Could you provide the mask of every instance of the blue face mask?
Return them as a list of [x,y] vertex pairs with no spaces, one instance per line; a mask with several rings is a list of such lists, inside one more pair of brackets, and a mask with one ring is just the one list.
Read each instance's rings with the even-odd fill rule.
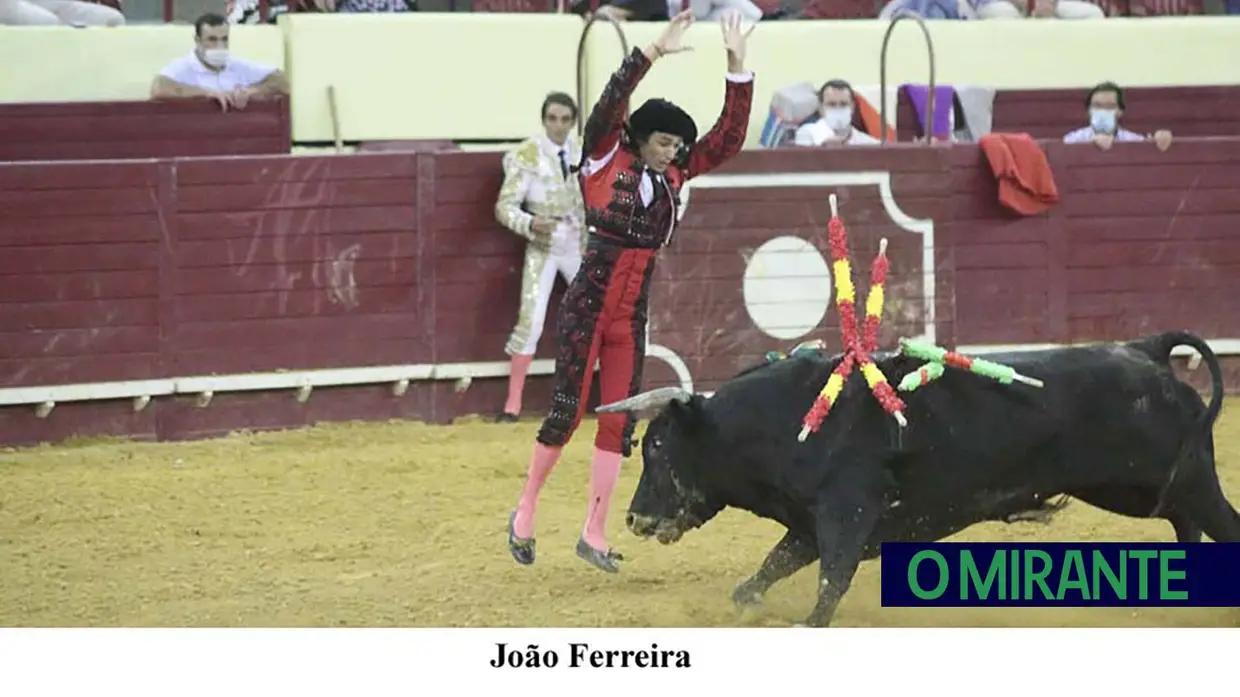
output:
[[1099,109],[1095,108],[1090,110],[1090,121],[1091,127],[1095,132],[1104,133],[1111,133],[1115,132],[1117,125],[1117,112],[1113,109]]

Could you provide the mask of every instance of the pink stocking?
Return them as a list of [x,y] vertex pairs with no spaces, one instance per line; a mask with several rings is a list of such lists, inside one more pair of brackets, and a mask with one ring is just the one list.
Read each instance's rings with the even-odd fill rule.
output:
[[510,374],[507,400],[504,406],[504,413],[516,415],[521,414],[523,391],[527,374],[533,360],[533,354],[527,355],[516,354],[512,356],[510,363]]
[[590,483],[590,496],[587,517],[583,533],[583,537],[588,544],[598,550],[605,551],[609,549],[605,530],[611,497],[620,473],[622,457],[619,453],[605,451],[596,448],[593,456]]
[[515,536],[525,539],[533,537],[535,513],[540,492],[562,453],[562,447],[554,447],[536,443],[528,470],[526,483],[518,505],[513,527]]

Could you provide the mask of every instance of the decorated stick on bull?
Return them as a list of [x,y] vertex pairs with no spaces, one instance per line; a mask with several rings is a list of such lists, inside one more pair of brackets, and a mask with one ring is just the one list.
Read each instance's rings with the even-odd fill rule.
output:
[[858,323],[855,310],[855,288],[853,284],[847,244],[847,232],[838,214],[838,199],[833,193],[829,198],[831,217],[828,227],[828,238],[836,291],[836,304],[839,317],[843,356],[804,418],[798,440],[803,442],[811,432],[816,432],[841,393],[845,383],[855,365],[859,365],[873,393],[885,410],[903,426],[907,423],[903,415],[904,405],[894,393],[881,371],[870,358],[867,346],[876,345],[878,329],[881,318],[884,286],[887,268],[885,239],[881,240],[879,254],[873,263],[870,298],[867,304],[866,333],[864,345],[858,334]]
[[1006,385],[1017,382],[1040,388],[1045,385],[1041,380],[1023,375],[1011,367],[984,359],[966,356],[929,343],[905,338],[900,338],[900,351],[906,355],[959,369],[966,370],[975,374],[990,378]]
[[935,380],[941,377],[945,370],[944,366],[940,363],[931,361],[924,364],[914,371],[905,375],[902,379],[898,387],[900,391],[910,392]]
[[886,256],[887,238],[882,238],[880,242],[879,251],[872,263],[870,288],[867,295],[866,304],[866,314],[863,332],[863,348],[868,354],[876,350],[878,342],[878,335],[885,298],[885,286],[888,270],[888,261]]
[[870,288],[867,295],[865,321],[862,340],[858,342],[854,352],[861,371],[874,396],[883,408],[903,427],[908,425],[903,413],[905,405],[899,398],[882,372],[873,361],[870,355],[877,347],[879,330],[884,304],[884,293],[888,264],[886,255],[887,239],[883,237],[880,241],[879,251],[872,263]]
[[838,214],[838,202],[835,194],[830,194],[829,199],[831,218],[828,225],[828,235],[829,251],[832,263],[832,272],[836,289],[836,305],[840,321],[841,343],[846,351],[855,344],[857,337],[857,321],[855,307],[855,287],[853,283],[852,271],[847,240],[847,232]]
[[851,350],[856,338],[855,291],[852,281],[850,261],[848,255],[846,231],[838,215],[838,202],[835,193],[829,196],[831,216],[828,226],[828,238],[836,300],[836,306],[840,321],[841,342],[844,350],[841,360],[820,391],[804,418],[798,440],[803,442],[811,432],[816,431],[837,400],[847,379],[853,370],[855,359]]

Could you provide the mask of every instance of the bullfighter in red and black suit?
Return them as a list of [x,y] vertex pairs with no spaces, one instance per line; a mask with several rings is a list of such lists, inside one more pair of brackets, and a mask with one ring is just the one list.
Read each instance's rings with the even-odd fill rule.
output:
[[[654,61],[665,55],[683,51],[682,36],[693,20],[690,10],[674,17],[658,40],[643,49],[635,49],[612,76],[585,124],[580,172],[589,238],[580,269],[565,296],[557,317],[559,336],[552,406],[538,433],[523,494],[509,521],[508,546],[518,563],[533,564],[535,557],[534,522],[539,492],[583,417],[596,361],[599,366],[601,400],[606,404],[639,393],[645,356],[649,290],[658,250],[670,243],[677,222],[681,184],[718,167],[741,151],[750,117],[754,76],[743,68],[747,34],[741,32],[739,14],[721,20],[728,67],[723,111],[711,130],[699,141],[694,120],[680,108],[663,99],[649,99],[625,121],[629,98]],[[605,535],[606,517],[622,459],[630,454],[636,420],[627,414],[600,414],[593,457],[587,518],[575,551],[583,559],[606,572],[617,572],[620,555],[611,550]]]

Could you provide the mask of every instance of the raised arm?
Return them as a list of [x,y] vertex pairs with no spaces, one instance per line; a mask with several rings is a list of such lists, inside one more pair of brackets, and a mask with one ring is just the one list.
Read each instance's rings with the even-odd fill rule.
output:
[[653,59],[648,52],[652,50],[648,47],[644,49],[634,49],[625,59],[619,68],[612,74],[599,99],[594,105],[584,126],[582,152],[586,157],[598,159],[606,155],[617,143],[631,94],[652,65]]
[[746,138],[752,103],[754,76],[750,73],[737,73],[730,72],[727,76],[723,108],[716,122],[708,132],[690,147],[684,178],[689,179],[706,173],[720,166],[740,152]]
[[724,43],[727,53],[728,74],[726,80],[724,103],[719,117],[710,130],[701,138],[691,145],[685,170],[685,179],[690,179],[715,169],[740,152],[746,138],[752,103],[754,80],[753,74],[745,69],[744,63],[747,34],[741,31],[739,13],[734,13],[721,19]]
[[584,127],[582,150],[584,158],[600,159],[604,157],[617,145],[630,97],[655,60],[665,55],[686,50],[681,44],[682,33],[693,23],[692,10],[685,10],[671,19],[661,36],[651,44],[641,49],[634,49],[625,59],[618,70],[612,74],[599,99],[593,107]]

